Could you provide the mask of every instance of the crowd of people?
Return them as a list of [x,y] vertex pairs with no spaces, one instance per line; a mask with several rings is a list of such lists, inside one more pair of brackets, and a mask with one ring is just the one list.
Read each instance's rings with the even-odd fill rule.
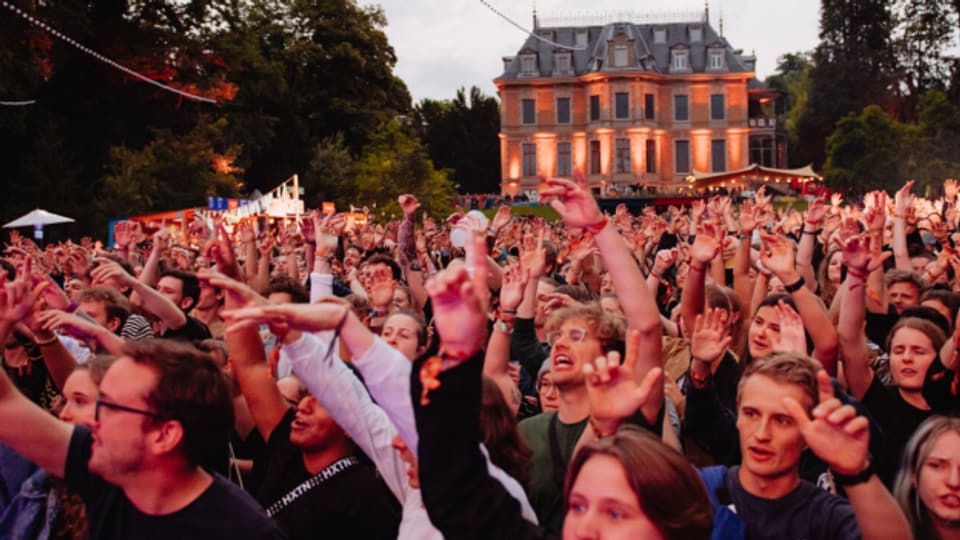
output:
[[[415,196],[401,195],[402,221],[360,224],[316,211],[301,223],[249,219],[233,224],[197,219],[179,232],[162,224],[119,222],[110,247],[88,239],[42,247],[12,232],[0,265],[0,336],[3,340],[0,398],[0,536],[18,539],[288,538],[439,539],[855,539],[960,539],[960,324],[960,205],[957,180],[946,180],[934,200],[913,195],[911,182],[892,195],[874,191],[857,200],[815,198],[802,210],[776,204],[762,189],[747,201],[721,196],[693,200],[692,206],[603,213],[584,180],[545,179],[538,199],[553,206],[561,220],[514,216],[504,204],[487,223],[461,211],[443,221],[421,214]],[[470,197],[463,210],[490,205],[491,197]]]

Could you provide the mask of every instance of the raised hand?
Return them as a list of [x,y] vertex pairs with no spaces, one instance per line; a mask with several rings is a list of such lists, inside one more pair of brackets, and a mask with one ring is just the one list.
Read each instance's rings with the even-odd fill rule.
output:
[[520,257],[520,266],[534,279],[538,279],[543,276],[545,271],[546,257],[543,245],[544,235],[544,231],[542,228],[538,234],[534,249],[525,249]]
[[114,229],[114,239],[115,243],[120,250],[124,250],[128,249],[133,239],[132,229],[129,221],[120,221],[115,224]]
[[805,213],[805,221],[807,224],[814,225],[820,224],[826,216],[828,209],[825,205],[825,200],[819,197],[811,201]]
[[843,201],[843,197],[841,193],[834,192],[836,193],[831,194],[831,206],[837,211],[841,205]]
[[133,286],[136,282],[136,278],[130,274],[117,263],[112,260],[102,257],[98,257],[93,260],[99,265],[91,271],[91,278],[94,285],[99,285],[106,284],[113,280],[122,285],[129,286]]
[[22,269],[13,281],[5,282],[6,272],[0,272],[0,282],[3,286],[0,292],[0,320],[4,321],[11,325],[21,321],[33,311],[38,289],[44,284],[33,286],[30,276],[32,272],[32,264],[31,259],[27,258]]
[[892,252],[882,252],[879,256],[871,249],[869,237],[861,234],[850,238],[844,243],[842,255],[844,262],[848,269],[862,278],[867,274],[875,270],[881,266],[886,259],[892,256]]
[[253,305],[263,305],[267,304],[267,300],[246,284],[238,280],[231,278],[216,270],[208,268],[200,270],[197,274],[198,279],[224,291],[230,301],[234,305],[242,306]]
[[771,203],[772,197],[766,193],[765,185],[760,188],[757,191],[754,199],[757,206],[764,207]]
[[720,360],[732,341],[732,338],[726,328],[725,311],[718,308],[713,309],[708,308],[702,313],[697,315],[691,339],[691,355],[693,359],[711,365]]
[[792,307],[781,300],[776,307],[779,317],[780,325],[780,338],[773,348],[776,352],[795,352],[806,355],[807,351],[805,332],[803,322],[800,316]]
[[900,218],[906,218],[913,205],[914,196],[910,192],[916,181],[912,180],[909,180],[902,188],[896,192],[894,200],[895,212],[895,217]]
[[790,241],[784,235],[760,234],[763,241],[763,249],[761,250],[760,259],[763,265],[766,269],[774,274],[788,285],[793,282],[788,283],[790,276],[796,273],[796,267],[795,263],[796,253]]
[[501,205],[494,216],[490,226],[490,228],[497,232],[498,232],[511,221],[511,207],[508,205]]
[[269,304],[222,311],[222,318],[228,322],[227,331],[235,331],[242,328],[258,327],[263,324],[273,327],[288,328],[309,332],[317,332],[335,329],[349,311],[349,307],[333,302],[323,302],[314,304]]
[[740,230],[741,234],[746,235],[752,234],[754,230],[758,227],[762,214],[762,210],[752,203],[748,201],[742,204],[740,208],[739,220]]
[[[486,265],[480,265],[474,269],[472,278],[464,267],[457,267],[440,272],[425,284],[425,288],[432,301],[435,316],[434,321],[443,349],[453,357],[461,361],[466,359],[481,349],[486,340],[487,326],[487,315],[484,295],[489,293],[486,282]],[[477,240],[468,236],[468,242]]]
[[41,329],[48,332],[59,331],[63,334],[71,336],[82,340],[95,339],[106,329],[98,324],[82,317],[62,311],[56,310],[46,310],[37,314],[36,321]]
[[655,257],[653,268],[653,270],[657,275],[662,277],[664,273],[676,264],[678,260],[679,254],[676,248],[659,250]]
[[413,194],[403,194],[398,197],[398,203],[405,216],[414,215],[416,211],[421,205]]
[[722,244],[723,233],[711,223],[705,221],[698,229],[695,240],[690,250],[691,261],[703,266],[709,263],[719,254]]
[[525,288],[530,278],[530,274],[529,270],[524,270],[518,265],[512,265],[503,272],[503,279],[500,294],[500,309],[515,312],[522,301]]
[[822,370],[817,373],[819,404],[813,409],[812,420],[802,405],[791,397],[784,398],[783,403],[796,423],[807,444],[814,453],[826,462],[833,471],[845,475],[856,475],[868,466],[869,422],[865,417],[857,415],[856,409],[851,405],[845,405],[835,397],[832,384],[826,372]]
[[957,179],[946,179],[943,184],[945,198],[949,201],[953,201],[956,200],[957,195],[960,190]]
[[662,384],[662,369],[656,368],[649,371],[641,382],[637,384],[635,375],[640,338],[640,332],[632,329],[627,332],[625,356],[621,365],[619,352],[611,351],[605,356],[598,357],[593,363],[587,363],[583,366],[590,409],[591,421],[596,429],[606,434],[612,434],[622,421],[647,403],[653,390]]
[[558,197],[551,201],[551,205],[561,216],[566,226],[584,228],[599,225],[604,218],[584,176],[582,171],[575,171],[574,176],[576,182],[563,179],[549,178],[541,178],[549,187],[541,190],[541,197],[545,198],[552,197]]

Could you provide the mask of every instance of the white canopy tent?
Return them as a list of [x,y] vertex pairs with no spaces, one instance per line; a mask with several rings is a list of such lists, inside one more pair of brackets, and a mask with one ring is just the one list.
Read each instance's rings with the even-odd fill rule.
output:
[[38,240],[43,240],[43,226],[48,225],[76,222],[74,219],[56,214],[40,209],[36,209],[18,218],[3,225],[3,228],[34,227],[34,238]]

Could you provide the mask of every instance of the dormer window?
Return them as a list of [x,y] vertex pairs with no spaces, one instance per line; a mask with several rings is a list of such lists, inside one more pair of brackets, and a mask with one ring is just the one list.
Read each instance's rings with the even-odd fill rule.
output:
[[689,28],[690,42],[693,43],[698,43],[702,41],[702,27],[698,26],[692,26]]
[[666,44],[666,28],[655,28],[653,32],[654,40],[654,44]]
[[628,64],[628,50],[627,46],[623,45],[618,45],[614,47],[614,67],[626,67]]
[[576,47],[581,48],[586,48],[588,44],[588,33],[586,29],[577,29],[575,35],[576,43]]
[[723,49],[710,49],[708,52],[708,56],[707,69],[711,71],[718,71],[726,69],[725,62],[725,54]]
[[537,68],[536,55],[532,54],[524,54],[520,56],[521,68],[521,75],[526,75],[528,76],[537,74]]
[[685,49],[677,49],[672,51],[671,62],[671,70],[677,72],[690,71],[689,62],[689,51]]
[[564,53],[556,53],[554,57],[554,71],[556,75],[572,75],[573,73],[571,62],[571,54],[566,52]]

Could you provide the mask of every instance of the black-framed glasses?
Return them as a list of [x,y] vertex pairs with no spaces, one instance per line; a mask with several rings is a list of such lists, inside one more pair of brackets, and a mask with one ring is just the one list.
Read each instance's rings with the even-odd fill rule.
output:
[[167,420],[167,418],[154,412],[133,408],[98,399],[96,402],[95,411],[95,421],[99,422],[101,408],[104,407],[114,410],[143,415],[159,420]]

